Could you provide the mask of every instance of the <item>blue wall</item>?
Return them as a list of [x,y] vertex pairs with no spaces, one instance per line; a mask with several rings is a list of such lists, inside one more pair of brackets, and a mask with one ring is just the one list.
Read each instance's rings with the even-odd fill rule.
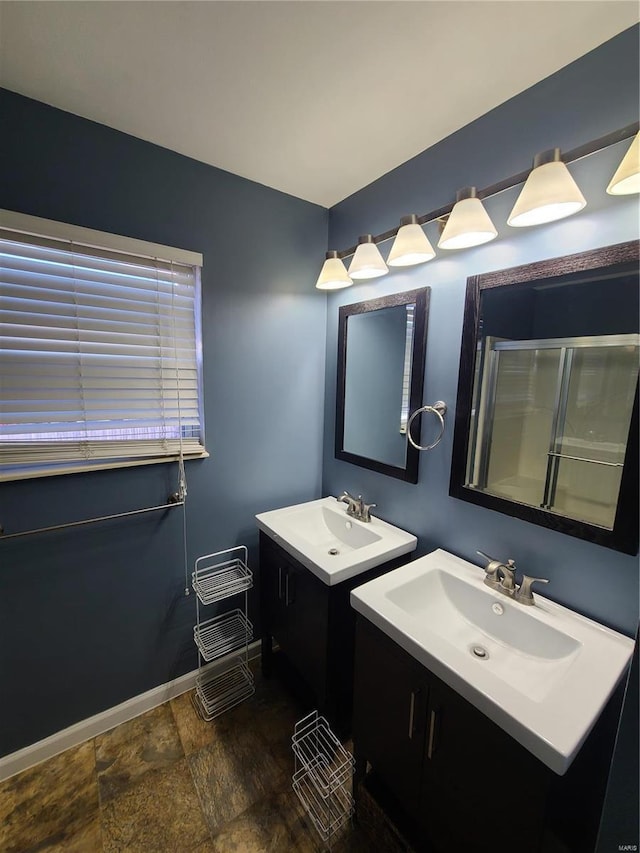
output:
[[[328,301],[325,430],[323,493],[336,494],[345,489],[377,504],[380,516],[413,532],[419,539],[419,554],[440,546],[479,564],[476,548],[503,558],[513,557],[523,572],[551,579],[544,594],[633,637],[638,623],[638,559],[451,498],[448,492],[465,288],[467,276],[638,238],[637,197],[611,198],[604,189],[630,142],[623,143],[576,163],[571,170],[589,203],[584,212],[567,220],[531,229],[510,229],[505,222],[519,190],[515,189],[487,201],[486,207],[500,233],[496,241],[461,253],[439,251],[436,259],[427,264],[331,294]],[[457,188],[469,185],[484,187],[529,167],[534,153],[558,145],[564,151],[638,120],[638,31],[633,28],[484,116],[331,209],[329,248],[343,249],[355,243],[359,234],[382,232],[397,223],[402,215],[435,209],[451,201]],[[446,434],[438,448],[421,455],[419,483],[414,486],[334,459],[333,448],[338,306],[426,285],[431,286],[424,403],[444,400],[449,405]],[[423,427],[423,444],[435,429],[435,421]],[[426,231],[435,246],[439,235],[431,225]]]
[[[253,515],[259,511],[320,497],[325,353],[325,300],[314,289],[317,259],[322,257],[328,240],[326,210],[37,102],[0,89],[0,207],[196,251],[205,255],[202,275],[205,424],[209,460],[187,462],[189,566],[198,555],[242,543],[251,546],[254,567],[257,536]],[[0,544],[0,755],[8,753],[195,668],[197,661],[192,638],[195,604],[193,595],[185,599],[181,509]],[[29,480],[0,486],[0,522],[11,532],[162,503],[176,486],[176,464]]]

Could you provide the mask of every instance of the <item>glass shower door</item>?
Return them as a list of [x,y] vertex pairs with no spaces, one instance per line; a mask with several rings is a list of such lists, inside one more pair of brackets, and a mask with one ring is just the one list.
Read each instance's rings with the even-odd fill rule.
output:
[[473,418],[474,440],[468,462],[467,484],[484,492],[609,529],[613,528],[638,377],[638,334],[625,335],[556,339],[507,341],[488,338],[482,366],[476,379],[477,403]]
[[561,379],[560,396],[556,428],[551,440],[544,507],[570,517],[608,528],[613,527],[638,376],[638,346],[609,336],[592,345],[580,340],[575,347],[567,349],[565,370]]
[[485,432],[486,445],[480,475],[484,490],[496,495],[530,505],[539,506],[544,498],[549,438],[552,430],[561,350],[542,348],[514,348],[514,344],[522,342],[501,342],[496,345],[491,357],[490,367],[492,392]]

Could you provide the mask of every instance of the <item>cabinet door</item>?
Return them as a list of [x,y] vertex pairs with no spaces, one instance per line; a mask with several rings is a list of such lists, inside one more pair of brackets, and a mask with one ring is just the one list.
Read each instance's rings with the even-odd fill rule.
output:
[[320,710],[325,711],[327,671],[328,588],[309,571],[274,544],[261,540],[261,599],[263,635],[275,638],[284,654],[303,679],[314,691]]
[[354,747],[357,757],[368,761],[386,786],[399,801],[408,815],[415,818],[419,813],[419,797],[424,748],[425,722],[428,688],[421,667],[392,641],[364,619],[358,616],[356,626],[355,679],[354,698]]
[[545,806],[549,775],[546,768],[507,734],[464,699],[434,676],[430,676],[430,696],[427,711],[424,762],[421,798],[421,824],[437,850],[472,850],[481,853],[532,853],[541,849]]
[[328,598],[328,588],[305,567],[294,562],[289,562],[284,580],[284,620],[286,628],[279,641],[284,652],[315,693],[323,711],[326,692],[327,664]]

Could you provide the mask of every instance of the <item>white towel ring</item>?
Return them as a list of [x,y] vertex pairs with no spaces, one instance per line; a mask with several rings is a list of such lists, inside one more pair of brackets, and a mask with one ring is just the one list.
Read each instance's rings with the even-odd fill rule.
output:
[[[407,427],[406,432],[408,440],[415,449],[422,451],[427,451],[436,447],[442,439],[445,428],[445,423],[444,416],[447,410],[447,406],[445,402],[441,401],[437,401],[433,406],[426,405],[414,411],[411,415],[407,423]],[[431,412],[435,414],[440,422],[440,431],[434,442],[426,446],[422,446],[415,443],[411,435],[411,426],[414,418],[423,412]]]

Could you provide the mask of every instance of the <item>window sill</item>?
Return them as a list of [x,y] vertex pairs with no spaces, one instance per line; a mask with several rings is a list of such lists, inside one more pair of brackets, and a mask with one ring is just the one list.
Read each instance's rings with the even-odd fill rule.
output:
[[[81,462],[70,464],[52,464],[36,466],[12,466],[11,470],[0,471],[0,482],[9,482],[30,479],[114,469],[175,462],[179,460],[179,455],[175,455],[144,458],[138,459],[108,460],[92,462]],[[209,458],[209,452],[205,451],[198,454],[184,455],[185,462]]]

